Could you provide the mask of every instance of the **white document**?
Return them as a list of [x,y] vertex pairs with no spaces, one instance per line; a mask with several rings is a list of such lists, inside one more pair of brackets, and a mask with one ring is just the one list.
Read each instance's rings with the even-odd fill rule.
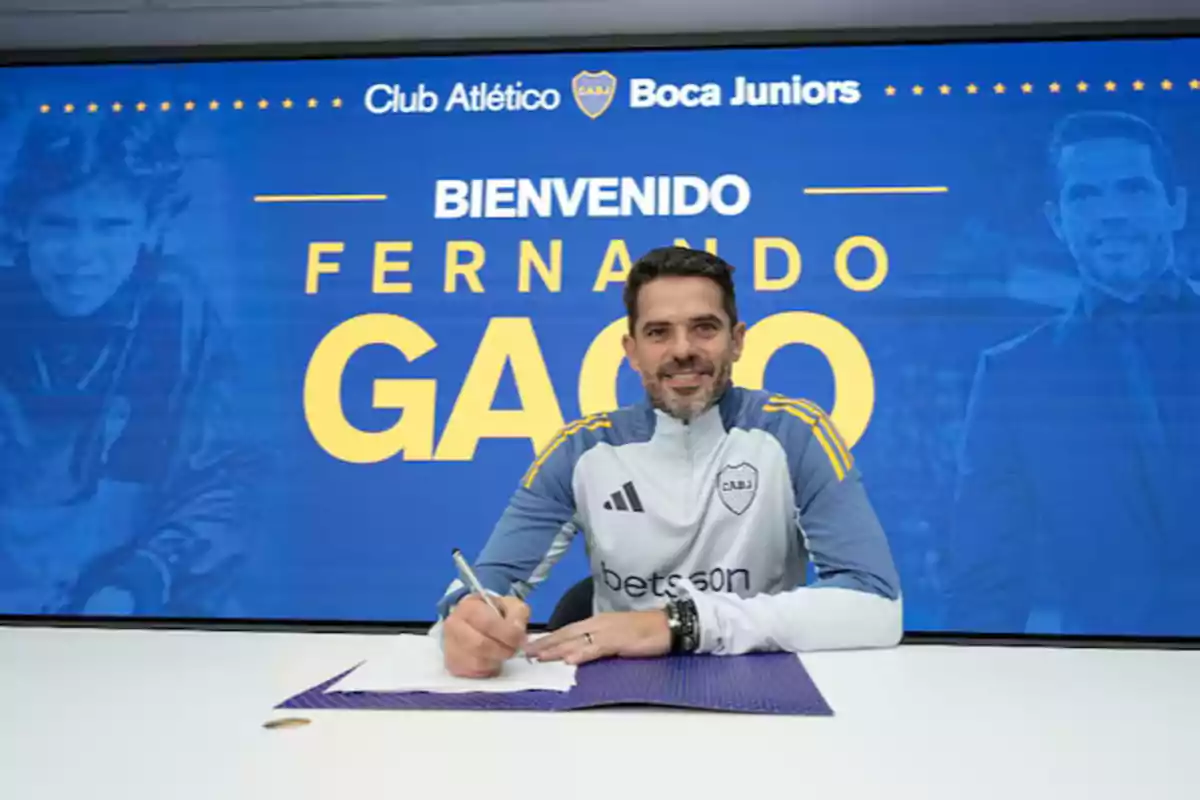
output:
[[454,677],[445,670],[440,644],[435,636],[403,634],[388,639],[351,673],[332,686],[326,691],[423,691],[443,693],[486,692],[510,692],[528,690],[568,691],[575,683],[575,667],[558,662],[527,662],[521,655],[506,662],[500,675],[489,679],[468,679]]

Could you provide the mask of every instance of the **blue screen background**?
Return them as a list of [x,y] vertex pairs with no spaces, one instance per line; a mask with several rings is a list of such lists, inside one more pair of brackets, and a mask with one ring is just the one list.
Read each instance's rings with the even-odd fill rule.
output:
[[[1048,223],[1046,204],[1058,195],[1047,154],[1054,125],[1076,111],[1121,111],[1145,121],[1170,151],[1173,181],[1186,190],[1199,176],[1191,135],[1200,121],[1200,41],[1180,40],[889,46],[6,68],[0,81],[0,160],[7,183],[0,272],[6,287],[0,414],[0,614],[112,613],[320,620],[429,620],[453,572],[450,548],[477,553],[537,449],[529,438],[482,438],[471,460],[343,461],[318,445],[305,413],[304,384],[315,349],[337,325],[363,314],[398,315],[424,328],[437,346],[413,362],[383,343],[365,347],[346,362],[340,394],[347,421],[363,430],[385,431],[400,412],[372,406],[374,381],[387,378],[436,379],[435,451],[490,321],[528,317],[565,422],[579,417],[579,367],[595,335],[623,314],[619,281],[592,291],[609,242],[623,239],[631,256],[680,238],[700,247],[710,237],[736,269],[740,311],[748,323],[795,310],[831,317],[852,332],[869,358],[874,384],[870,421],[852,448],[901,570],[908,630],[1197,636],[1200,632],[1200,544],[1190,500],[1200,482],[1200,350],[1194,222],[1184,203],[1171,243],[1169,299],[1110,316],[1083,304],[1078,261]],[[22,173],[54,178],[29,146],[118,118],[168,139],[183,207],[158,222],[124,291],[133,299],[102,320],[59,319],[31,271],[37,258],[59,270],[104,270],[85,255],[119,243],[107,199],[81,200],[79,220],[46,217],[43,192],[13,190]],[[732,172],[752,187],[751,204],[740,216],[434,219],[437,179],[693,175],[709,180]],[[736,75],[755,80],[856,80],[858,103],[820,106],[630,108],[630,79],[731,86]],[[562,103],[552,111],[370,114],[362,98],[371,84],[424,85],[445,99],[457,81],[557,89]],[[809,398],[834,413],[863,385],[836,386],[827,355],[800,343],[774,353],[763,380],[772,391]],[[888,275],[874,291],[850,291],[833,269],[839,244],[866,235],[887,249]],[[799,280],[781,291],[755,290],[754,240],[786,237],[803,257]],[[523,239],[547,253],[551,239],[563,241],[562,291],[518,291],[518,252]],[[407,294],[371,292],[375,241],[411,241],[410,267]],[[486,253],[481,292],[444,290],[447,241],[477,241]],[[609,71],[618,81],[612,105],[594,120],[578,109],[570,79],[583,71]],[[530,599],[536,620],[546,620],[560,593],[587,573],[578,544]],[[310,242],[343,242],[339,269],[305,292]],[[257,195],[383,194],[385,201],[254,202]],[[810,194],[806,187],[946,187],[934,193]],[[94,596],[116,576],[139,589],[132,609]],[[504,370],[493,404],[501,410],[521,403],[511,369]],[[641,399],[640,383],[626,365],[618,378],[619,403]],[[1136,239],[1115,205],[1095,228]],[[83,296],[103,279],[60,278],[65,296]],[[861,248],[848,261],[855,277],[870,276],[874,259]],[[80,387],[89,365],[120,348],[91,379]],[[771,277],[786,273],[782,252],[767,259]]]

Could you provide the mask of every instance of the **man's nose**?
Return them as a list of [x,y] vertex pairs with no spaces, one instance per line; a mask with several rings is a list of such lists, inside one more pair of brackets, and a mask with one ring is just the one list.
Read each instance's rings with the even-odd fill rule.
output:
[[686,331],[678,331],[673,334],[670,343],[670,352],[673,358],[681,361],[689,359],[692,354],[692,343]]
[[95,234],[88,229],[74,228],[70,230],[63,231],[58,234],[56,243],[62,256],[73,263],[85,260],[94,252],[99,243]]
[[1128,201],[1115,192],[1105,192],[1099,197],[1094,209],[1097,221],[1107,224],[1122,224],[1130,220],[1131,212]]

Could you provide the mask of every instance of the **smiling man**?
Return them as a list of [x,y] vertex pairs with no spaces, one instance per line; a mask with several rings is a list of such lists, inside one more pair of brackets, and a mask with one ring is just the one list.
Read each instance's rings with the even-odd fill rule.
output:
[[1081,287],[1075,303],[1062,317],[982,354],[968,408],[953,541],[948,549],[948,626],[955,629],[1000,633],[1200,635],[1200,584],[1194,573],[1200,550],[1193,499],[1200,477],[1200,298],[1186,280],[1188,269],[1177,256],[1175,238],[1185,223],[1187,194],[1176,179],[1169,152],[1157,131],[1139,117],[1117,112],[1088,112],[1068,116],[1055,128],[1049,151],[1050,196],[1044,205],[1049,225],[1076,263]]
[[[530,466],[473,568],[487,591],[495,595],[504,619],[455,581],[439,605],[439,628],[447,670],[462,677],[488,677],[522,646],[531,657],[577,664],[598,658],[651,656],[675,652],[735,654],[756,650],[803,650],[893,646],[902,635],[902,608],[898,578],[886,538],[866,496],[857,467],[829,418],[813,403],[733,386],[730,377],[742,350],[746,325],[738,319],[731,267],[713,254],[677,247],[653,249],[633,266],[624,292],[629,328],[623,342],[630,363],[643,379],[645,402],[567,425]],[[524,633],[530,612],[522,599],[543,579],[577,534],[585,537],[594,588],[591,615],[528,643]],[[816,581],[807,584],[808,564],[815,566]]]

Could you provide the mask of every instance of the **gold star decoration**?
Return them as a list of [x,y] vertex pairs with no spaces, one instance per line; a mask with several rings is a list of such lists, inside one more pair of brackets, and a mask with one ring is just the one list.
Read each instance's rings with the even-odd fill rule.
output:
[[316,108],[318,105],[318,100],[315,98],[309,98],[307,102],[308,108]]
[[293,101],[289,98],[285,98],[282,103],[283,108],[287,109],[291,109],[293,106]]
[[195,102],[190,100],[185,103],[184,107],[186,111],[193,111],[196,106]]
[[912,91],[913,95],[918,96],[923,95],[924,91],[924,87],[918,84],[912,87]]
[[265,98],[259,100],[257,104],[259,109],[265,109],[269,107],[269,103]]
[[997,82],[993,87],[994,92],[997,94],[1003,94],[1006,92],[1006,88],[1004,84]]
[[332,107],[337,108],[342,108],[342,99],[339,97],[335,97],[331,102]]
[[208,104],[208,108],[214,111],[220,109],[220,102],[214,99]]
[[1133,89],[1136,91],[1141,91],[1145,88],[1145,84],[1141,79],[1135,80],[1132,84]]
[[1021,89],[1023,93],[1027,94],[1031,94],[1033,91],[1033,85],[1027,81],[1026,83],[1022,84]]
[[1057,82],[1052,82],[1049,86],[1049,91],[1052,93],[1059,93],[1061,90],[1061,84]]
[[1164,79],[1160,85],[1163,90],[1168,91],[1172,90],[1173,86],[1173,82],[1168,79]]
[[233,104],[235,110],[240,110],[244,108],[244,103],[241,99],[236,99]]
[[973,82],[967,86],[967,93],[973,95],[978,93],[978,88]]
[[74,104],[70,103],[66,103],[64,107],[64,112],[69,114],[74,112],[75,108]]
[[100,107],[95,102],[88,104],[87,109],[88,113],[96,113]]
[[1109,92],[1115,92],[1117,88],[1116,82],[1110,80],[1104,84],[1105,90]]
[[1077,91],[1081,93],[1087,92],[1089,87],[1088,83],[1084,81],[1081,81],[1076,84]]
[[160,103],[160,109],[165,112],[171,110],[171,103],[168,101],[164,101]]
[[144,112],[148,106],[145,102],[140,101],[135,105],[137,112]]
[[47,104],[40,105],[40,113],[46,114],[51,111],[51,106]]
[[894,96],[896,93],[896,88],[890,85],[885,88],[885,94],[888,96]]
[[111,108],[114,113],[120,113],[123,109],[123,105],[119,102],[114,102],[111,107]]
[[1189,83],[1190,89],[1195,90],[1200,90],[1200,79],[1192,79]]
[[943,95],[949,95],[951,92],[951,86],[943,84],[939,86],[939,92]]

